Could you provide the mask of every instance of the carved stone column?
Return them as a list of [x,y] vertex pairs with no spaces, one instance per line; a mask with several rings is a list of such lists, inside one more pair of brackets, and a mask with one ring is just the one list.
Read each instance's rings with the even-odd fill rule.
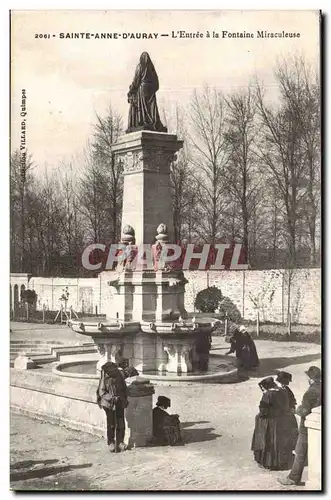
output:
[[124,183],[122,225],[130,224],[135,228],[136,244],[154,244],[155,229],[162,220],[168,226],[170,242],[173,237],[173,219],[172,196],[170,181],[170,166],[175,157],[176,152],[182,147],[183,141],[177,140],[177,135],[146,131],[140,131],[123,135],[113,147],[113,151],[119,156],[123,163]]
[[119,358],[119,354],[123,352],[124,343],[119,340],[114,339],[113,341],[107,339],[107,341],[103,340],[104,341],[95,341],[97,345],[97,349],[100,356],[100,360],[98,361],[96,366],[97,370],[97,373],[100,373],[102,367],[105,363],[110,361],[116,363]]
[[166,371],[169,372],[174,373],[178,373],[180,367],[177,365],[179,365],[178,360],[178,350],[176,345],[169,343],[164,346],[164,351],[167,353],[168,357],[168,361],[166,365]]
[[190,358],[192,349],[192,346],[188,345],[183,345],[181,350],[180,357],[180,368],[182,373],[192,372],[192,363]]
[[187,338],[175,339],[172,338],[168,340],[163,339],[164,349],[168,356],[168,360],[165,367],[167,372],[176,373],[188,373],[192,371],[191,354],[192,348],[193,350],[194,340],[191,336],[187,336]]

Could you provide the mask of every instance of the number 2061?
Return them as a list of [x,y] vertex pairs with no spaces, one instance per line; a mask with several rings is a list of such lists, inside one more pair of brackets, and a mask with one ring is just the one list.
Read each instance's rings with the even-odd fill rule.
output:
[[48,38],[48,39],[50,38],[50,34],[35,34],[35,38]]

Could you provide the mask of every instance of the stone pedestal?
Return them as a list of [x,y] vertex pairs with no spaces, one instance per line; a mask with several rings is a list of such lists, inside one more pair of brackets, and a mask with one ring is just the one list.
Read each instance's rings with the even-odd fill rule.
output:
[[175,157],[175,153],[182,147],[183,141],[177,140],[177,135],[147,131],[140,131],[123,135],[111,149],[122,159],[124,170],[124,185],[122,219],[123,225],[129,224],[135,229],[137,245],[154,243],[155,237],[155,229],[162,220],[170,229],[170,242],[173,237],[171,229],[173,224],[172,193],[170,183],[170,165]]
[[322,486],[321,475],[321,464],[322,460],[321,445],[321,406],[313,409],[311,413],[305,418],[305,425],[308,430],[308,480],[306,485],[307,489],[317,490],[321,490]]
[[154,388],[152,384],[147,380],[140,380],[138,376],[128,387],[128,398],[129,404],[125,411],[126,428],[125,441],[129,448],[136,447],[143,447],[148,445],[151,441],[153,433],[153,427],[152,412]]
[[184,297],[186,280],[182,271],[173,271],[169,272],[159,271],[133,271],[125,269],[118,276],[117,280],[109,281],[109,285],[116,289],[115,296],[116,312],[120,321],[124,323],[130,322],[155,321],[167,321],[176,320],[187,315],[184,306]]

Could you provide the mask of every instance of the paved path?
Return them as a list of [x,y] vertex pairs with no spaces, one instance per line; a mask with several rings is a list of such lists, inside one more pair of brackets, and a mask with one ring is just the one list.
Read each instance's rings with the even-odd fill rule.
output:
[[[308,384],[304,372],[312,364],[320,366],[320,346],[312,344],[258,341],[257,346],[262,362],[259,372],[249,379],[240,383],[224,385],[197,384],[156,387],[155,399],[160,394],[170,397],[172,402],[171,412],[180,414],[185,447],[161,447],[136,449],[120,454],[109,454],[103,439],[13,414],[11,424],[11,487],[15,489],[72,490],[90,489],[101,490],[285,490],[305,489],[305,486],[283,488],[275,479],[284,473],[271,472],[258,468],[252,457],[250,446],[255,416],[261,393],[257,383],[259,378],[274,373],[276,368],[287,368],[293,375],[292,389],[299,401]],[[225,347],[222,339],[216,338],[213,346]]]
[[79,343],[94,342],[90,336],[80,334],[75,332],[70,328],[64,325],[48,324],[41,324],[18,322],[11,321],[10,324],[10,340],[29,340],[52,341],[59,341],[65,345],[73,345]]

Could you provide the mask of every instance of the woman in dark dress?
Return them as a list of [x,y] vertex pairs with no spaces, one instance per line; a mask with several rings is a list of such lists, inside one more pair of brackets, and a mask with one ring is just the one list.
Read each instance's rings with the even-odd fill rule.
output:
[[195,346],[195,351],[197,359],[195,363],[194,369],[196,368],[200,371],[208,371],[210,352],[212,341],[211,335],[198,333],[196,337]]
[[277,376],[276,381],[281,389],[285,391],[288,397],[289,403],[289,412],[285,415],[284,430],[285,434],[286,432],[289,454],[293,455],[293,450],[295,450],[296,445],[299,433],[297,420],[295,416],[296,402],[295,396],[292,391],[289,387],[289,383],[292,382],[292,375],[289,373],[284,371],[280,371]]
[[255,426],[251,448],[254,454],[255,461],[261,466],[267,469],[274,470],[288,470],[292,461],[292,450],[288,443],[287,424],[287,416],[289,412],[289,399],[286,392],[281,388],[279,388],[272,377],[267,377],[260,382],[259,385],[263,393],[259,406],[259,413],[256,417],[255,422]]
[[153,433],[154,443],[160,445],[174,445],[182,443],[182,439],[180,429],[179,415],[169,415],[166,410],[168,408],[172,405],[170,399],[164,396],[159,396],[157,401],[156,406],[153,410]]
[[128,127],[127,133],[137,130],[149,130],[163,132],[167,132],[167,130],[162,124],[160,118],[155,94],[159,88],[159,81],[156,71],[148,53],[144,52],[140,55],[140,60],[135,73],[133,81],[129,88],[128,97],[128,101],[130,104]]
[[295,413],[296,403],[297,403],[294,395],[292,391],[289,387],[289,383],[292,382],[292,375],[289,373],[284,371],[280,371],[277,376],[276,381],[280,387],[284,389],[287,393],[289,398],[290,411],[291,410],[294,415]]
[[230,330],[230,335],[227,336],[225,340],[231,344],[231,349],[225,354],[227,355],[235,352],[237,358],[238,364],[238,368],[243,368],[248,370],[256,368],[259,364],[259,360],[255,344],[253,340],[249,334],[246,330],[244,326],[231,325]]

